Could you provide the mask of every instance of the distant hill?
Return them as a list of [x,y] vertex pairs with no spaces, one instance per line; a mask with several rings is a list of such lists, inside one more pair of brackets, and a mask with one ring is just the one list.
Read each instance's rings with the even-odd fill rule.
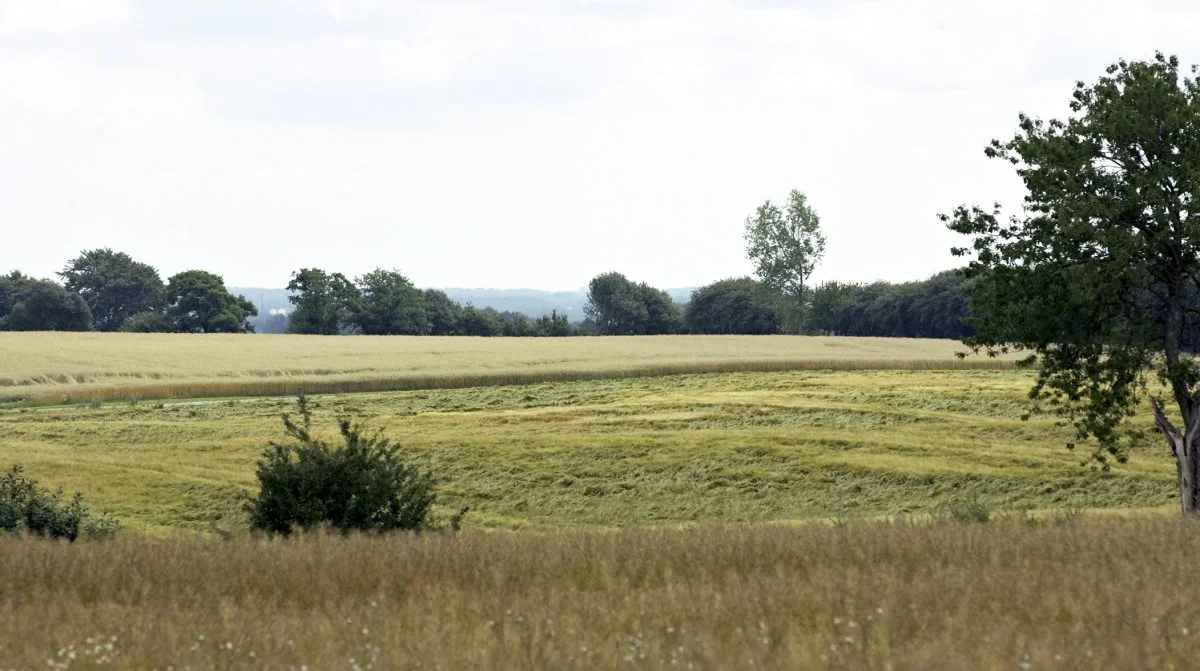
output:
[[[533,317],[556,311],[567,316],[573,323],[584,320],[584,307],[587,301],[587,291],[582,289],[571,291],[547,291],[528,289],[447,288],[443,290],[454,300],[464,305],[469,304],[482,308],[489,307],[499,311],[520,312]],[[229,287],[231,293],[243,295],[258,306],[261,314],[268,314],[273,310],[290,311],[292,307],[287,299],[289,294],[286,289],[275,289],[244,287]],[[689,300],[693,288],[667,289],[675,303],[684,304]]]
[[227,287],[232,294],[243,296],[258,306],[261,315],[269,314],[271,310],[284,310],[290,312],[293,307],[288,300],[289,292],[285,289],[273,289],[242,287]]

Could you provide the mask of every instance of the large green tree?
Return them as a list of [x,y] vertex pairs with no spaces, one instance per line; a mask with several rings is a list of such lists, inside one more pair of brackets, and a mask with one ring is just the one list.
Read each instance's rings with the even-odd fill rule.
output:
[[84,251],[77,257],[68,262],[59,275],[63,280],[67,290],[79,294],[87,303],[93,316],[95,328],[101,331],[117,331],[129,317],[139,313],[160,310],[163,306],[165,287],[156,269],[148,264],[138,262],[125,253],[105,248]]
[[789,195],[786,205],[782,208],[769,201],[758,207],[754,215],[747,218],[744,224],[744,233],[747,254],[754,266],[755,274],[768,286],[792,298],[797,310],[797,330],[802,333],[806,282],[824,255],[826,240],[820,228],[820,218],[801,191],[793,190]]
[[694,290],[684,312],[684,325],[691,334],[744,334],[755,335],[779,333],[780,322],[774,307],[776,294],[759,282],[747,277],[721,280]]
[[295,307],[289,318],[289,332],[300,334],[339,335],[351,322],[354,307],[360,297],[357,288],[341,273],[328,273],[318,268],[303,268],[293,273],[287,289],[292,294],[287,298]]
[[435,289],[426,289],[422,292],[424,300],[427,320],[429,328],[428,333],[432,335],[444,336],[460,334],[460,322],[463,310],[462,306],[455,302],[443,291]]
[[203,270],[190,270],[171,276],[167,288],[167,315],[176,331],[186,333],[243,333],[254,332],[248,318],[258,314],[257,306],[242,296],[235,296],[228,291],[221,276]]
[[424,296],[407,277],[397,271],[377,269],[357,279],[356,283],[360,296],[354,307],[352,320],[362,333],[368,335],[420,335],[428,331],[429,325],[425,312]]
[[588,301],[585,307],[585,315],[594,322],[601,335],[649,335],[675,333],[679,330],[681,322],[681,312],[666,292],[642,283],[635,283],[620,273],[612,272],[596,276],[589,282]]
[[69,291],[53,281],[35,279],[15,271],[5,276],[0,276],[0,330],[21,331],[87,331],[92,329],[92,315],[85,301],[77,294]]
[[1072,418],[1079,439],[1095,438],[1094,458],[1107,466],[1111,458],[1122,462],[1140,433],[1130,421],[1142,400],[1148,397],[1156,424],[1176,463],[1182,513],[1196,515],[1200,501],[1200,370],[1188,335],[1198,332],[1200,281],[1200,215],[1194,210],[1200,194],[1200,80],[1180,74],[1178,59],[1159,55],[1150,61],[1118,62],[1095,82],[1076,84],[1067,119],[1046,121],[1021,115],[1017,134],[1009,141],[993,141],[986,154],[1013,163],[1027,190],[1023,212],[1005,220],[997,208],[962,207],[943,217],[951,229],[970,237],[970,245],[955,252],[969,257],[974,335],[967,343],[992,353],[1012,349],[1024,351],[1039,373],[1030,395]]
[[459,319],[458,333],[462,335],[482,337],[494,337],[503,335],[505,322],[496,310],[489,308],[479,308],[469,305],[462,308]]

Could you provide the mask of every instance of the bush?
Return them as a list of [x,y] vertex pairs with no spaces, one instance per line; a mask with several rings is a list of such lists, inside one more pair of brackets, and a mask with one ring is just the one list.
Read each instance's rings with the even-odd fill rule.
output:
[[149,311],[135,314],[127,319],[118,330],[123,332],[140,333],[167,333],[172,332],[174,328],[169,317],[165,313]]
[[988,523],[991,519],[991,511],[989,505],[978,499],[973,499],[954,503],[945,508],[945,514],[950,518],[958,522],[969,523]]
[[0,478],[0,535],[18,535],[24,533],[47,538],[66,539],[73,542],[80,537],[99,539],[111,538],[119,530],[119,522],[103,515],[93,516],[83,503],[82,495],[77,493],[68,501],[64,501],[61,490],[49,492],[38,487],[36,481],[24,476],[22,467],[15,464],[8,473]]
[[[306,396],[296,400],[301,423],[296,424],[288,414],[283,415],[284,431],[294,440],[283,444],[271,443],[258,463],[259,494],[248,503],[252,528],[287,535],[297,527],[307,530],[326,525],[346,533],[355,530],[382,532],[401,530],[427,530],[437,528],[429,515],[436,499],[433,476],[405,463],[398,446],[378,435],[365,436],[362,428],[345,418],[338,421],[344,446],[334,447],[311,434],[311,414]],[[465,509],[450,520],[450,527],[457,529]]]

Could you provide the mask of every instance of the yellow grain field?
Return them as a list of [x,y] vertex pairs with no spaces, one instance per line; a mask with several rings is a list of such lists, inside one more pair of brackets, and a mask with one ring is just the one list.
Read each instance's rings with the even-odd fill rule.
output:
[[569,338],[353,337],[63,333],[0,333],[0,402],[73,403],[101,400],[279,395],[465,387],[567,380],[631,377],[681,373],[840,369],[957,369],[1012,368],[1011,360],[955,357],[965,347],[951,340],[770,336],[665,336]]
[[0,541],[0,667],[23,669],[876,669],[880,670],[1193,669],[1200,658],[1200,605],[1192,591],[1200,537],[1195,526],[1175,518],[1101,519],[1084,517],[974,524],[851,524],[838,527],[733,526],[611,532],[507,533],[342,538],[322,536],[280,542],[235,535],[231,540],[119,538],[114,542],[69,544],[31,540]]

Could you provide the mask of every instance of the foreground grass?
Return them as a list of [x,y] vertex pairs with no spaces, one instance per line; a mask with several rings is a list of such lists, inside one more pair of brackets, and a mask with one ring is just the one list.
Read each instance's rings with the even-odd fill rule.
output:
[[0,541],[0,658],[5,668],[151,668],[202,669],[615,668],[1045,669],[1192,668],[1200,655],[1200,604],[1192,597],[1196,556],[1200,555],[1200,528],[1173,518],[1125,520],[1084,519],[1029,528],[1020,523],[907,525],[858,523],[836,528],[737,526],[678,530],[359,537],[310,537],[292,541],[123,538],[113,542],[71,545],[27,540]]
[[[1045,417],[1022,423],[1031,375],[1013,371],[801,371],[781,373],[714,374],[501,387],[316,397],[315,423],[332,433],[336,415],[352,416],[398,440],[420,465],[436,472],[446,512],[469,504],[468,526],[506,529],[685,524],[710,521],[762,521],[936,513],[948,506],[976,500],[997,509],[1173,507],[1175,471],[1168,455],[1156,442],[1134,452],[1130,463],[1105,474],[1080,465],[1088,456],[1065,450],[1071,432]],[[82,491],[95,508],[112,512],[134,531],[164,534],[246,526],[237,498],[253,490],[255,461],[267,442],[282,437],[279,414],[294,408],[288,399],[262,399],[204,405],[130,405],[0,411],[0,466],[21,462],[42,484]]]
[[769,336],[655,336],[588,338],[353,337],[74,333],[0,333],[0,404],[53,404],[111,400],[292,395],[299,393],[338,393],[450,388],[712,372],[836,369],[983,369],[1012,368],[1012,361],[954,357],[963,347],[958,342],[942,340]]

